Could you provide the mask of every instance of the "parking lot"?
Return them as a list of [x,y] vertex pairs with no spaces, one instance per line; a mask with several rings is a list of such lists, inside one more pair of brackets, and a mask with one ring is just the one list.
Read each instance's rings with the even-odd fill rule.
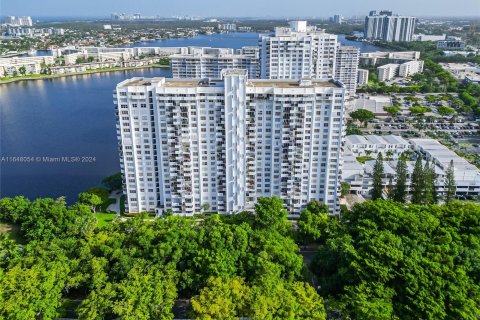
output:
[[445,120],[430,120],[433,122],[428,122],[424,119],[416,119],[408,117],[393,120],[392,118],[380,119],[375,118],[368,124],[367,128],[363,129],[366,134],[393,134],[405,137],[426,137],[428,132],[448,134],[451,138],[461,138],[480,135],[480,128],[478,124],[473,122],[469,122],[463,123],[459,122],[451,123]]

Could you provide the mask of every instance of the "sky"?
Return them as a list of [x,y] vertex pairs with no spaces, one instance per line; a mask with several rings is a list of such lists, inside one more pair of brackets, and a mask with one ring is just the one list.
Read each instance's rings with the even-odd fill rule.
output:
[[319,18],[328,17],[334,14],[341,14],[346,17],[366,15],[370,10],[376,10],[387,9],[399,14],[418,16],[480,16],[480,0],[340,0],[234,0],[97,0],[0,0],[0,16],[10,15],[51,16],[75,16],[96,17],[109,16],[111,12],[126,13],[139,13],[145,15],[158,15],[162,17],[181,16],[196,16],[211,17],[215,16],[228,17],[315,17]]

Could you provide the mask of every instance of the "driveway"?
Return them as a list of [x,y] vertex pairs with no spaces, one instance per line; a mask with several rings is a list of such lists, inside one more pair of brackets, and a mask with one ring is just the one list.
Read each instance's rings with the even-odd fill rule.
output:
[[122,191],[118,191],[118,190],[110,193],[109,198],[112,198],[116,200],[115,203],[111,204],[107,209],[111,211],[117,213],[115,214],[120,215],[120,199],[122,195]]

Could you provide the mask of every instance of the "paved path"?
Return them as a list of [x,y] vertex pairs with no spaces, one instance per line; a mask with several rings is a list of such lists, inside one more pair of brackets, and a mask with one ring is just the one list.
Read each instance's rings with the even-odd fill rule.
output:
[[120,215],[120,199],[122,195],[122,191],[114,191],[110,193],[109,198],[112,198],[116,200],[116,202],[110,205],[107,209],[113,212],[117,213],[117,215]]

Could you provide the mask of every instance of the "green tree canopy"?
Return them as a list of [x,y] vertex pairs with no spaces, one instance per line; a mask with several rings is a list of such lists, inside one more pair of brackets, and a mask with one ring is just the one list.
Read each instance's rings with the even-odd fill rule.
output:
[[102,180],[102,184],[111,191],[118,190],[122,190],[123,186],[123,180],[122,176],[120,172],[105,178]]
[[98,195],[94,193],[88,192],[83,192],[79,194],[79,201],[82,203],[89,205],[94,214],[95,212],[96,214],[97,207],[101,205],[102,203],[102,198]]
[[425,181],[424,178],[424,171],[422,165],[422,158],[421,156],[417,156],[413,173],[412,172],[411,185],[411,191],[412,195],[411,200],[412,203],[419,204],[423,203],[423,197]]
[[406,203],[407,191],[407,178],[408,180],[407,164],[404,158],[400,158],[397,163],[396,172],[396,182],[394,186],[393,195],[393,200],[404,203],[405,201]]
[[392,117],[393,117],[397,116],[400,112],[400,107],[396,106],[386,106],[385,108],[384,106],[384,111],[385,111]]
[[255,204],[256,223],[255,223],[257,227],[267,229],[272,228],[284,233],[288,231],[287,211],[284,207],[284,202],[279,198],[275,196],[271,197],[259,197],[256,206]]
[[450,116],[455,114],[456,113],[455,109],[449,107],[443,106],[441,106],[437,108],[438,113],[443,116]]
[[427,107],[417,106],[413,106],[409,108],[410,112],[415,115],[424,115],[426,113],[431,111],[431,108]]
[[450,202],[455,199],[456,189],[456,185],[454,169],[454,164],[452,159],[446,172],[445,189],[445,200],[446,202]]
[[359,109],[355,111],[350,113],[350,117],[353,119],[358,121],[362,123],[366,126],[367,123],[375,117],[375,114],[372,112],[368,110],[364,109]]
[[307,207],[300,212],[300,218],[298,221],[298,230],[301,238],[303,242],[308,243],[316,241],[322,236],[322,231],[326,228],[328,220],[328,216],[329,208],[324,204],[317,201],[311,201],[307,206]]
[[383,176],[384,172],[383,159],[382,153],[379,153],[377,159],[373,168],[373,179],[372,198],[373,200],[380,199],[382,198],[383,192]]
[[480,208],[478,204],[455,202],[441,206],[434,205],[425,206],[385,201],[371,201],[355,205],[352,211],[343,211],[340,222],[341,227],[330,228],[330,235],[321,247],[312,265],[312,269],[320,279],[321,294],[326,297],[336,310],[341,310],[342,318],[370,319],[475,319],[480,313],[480,303],[479,272],[480,264],[478,227],[480,226]]

